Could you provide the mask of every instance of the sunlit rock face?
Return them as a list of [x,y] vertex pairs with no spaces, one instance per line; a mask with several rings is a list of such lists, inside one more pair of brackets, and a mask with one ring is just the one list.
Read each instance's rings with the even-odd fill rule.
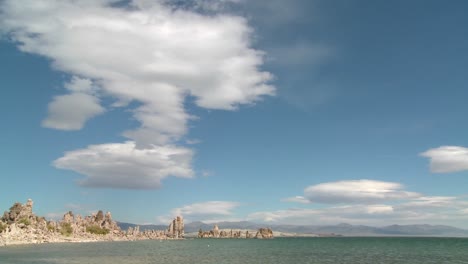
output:
[[0,220],[0,246],[19,244],[28,244],[60,242],[80,242],[103,241],[122,241],[152,239],[164,239],[183,238],[184,234],[184,226],[182,217],[176,217],[170,224],[169,232],[166,230],[147,230],[140,232],[139,227],[131,228],[127,231],[122,231],[115,220],[113,220],[110,211],[104,214],[101,210],[96,213],[83,217],[70,211],[64,214],[63,218],[59,221],[48,221],[43,217],[36,216],[33,212],[33,202],[30,198],[24,205],[20,203],[15,203],[9,210],[5,212]]
[[177,216],[169,225],[168,232],[168,236],[176,239],[185,237],[184,236],[184,225],[183,218],[179,216]]

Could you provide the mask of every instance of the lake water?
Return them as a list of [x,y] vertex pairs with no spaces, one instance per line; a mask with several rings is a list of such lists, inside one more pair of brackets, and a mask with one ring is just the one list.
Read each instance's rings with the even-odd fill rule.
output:
[[238,239],[201,239],[170,241],[161,241],[109,242],[70,244],[52,244],[17,246],[12,246],[0,248],[0,264],[37,264],[54,263],[78,264],[161,263],[204,263],[209,264],[232,263],[334,263],[367,263],[371,264],[388,263],[409,263],[413,264],[422,263],[468,263],[468,238],[361,238],[341,237],[339,238],[277,238],[272,240]]

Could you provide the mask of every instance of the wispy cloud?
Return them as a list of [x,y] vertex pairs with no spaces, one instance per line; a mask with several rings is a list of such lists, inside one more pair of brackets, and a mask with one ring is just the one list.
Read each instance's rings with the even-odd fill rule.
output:
[[387,217],[393,213],[393,207],[388,205],[377,204],[375,205],[357,205],[335,206],[317,209],[307,208],[291,208],[283,210],[269,211],[262,211],[253,213],[248,215],[247,219],[254,221],[277,223],[278,224],[292,224],[307,225],[312,224],[312,225],[328,223],[329,224],[335,224],[343,222],[354,223],[362,222],[366,219],[381,217]]
[[248,215],[249,220],[269,223],[282,224],[318,225],[343,223],[376,225],[391,224],[419,224],[423,223],[436,224],[451,224],[462,227],[468,216],[466,210],[468,203],[465,196],[430,196],[406,190],[402,184],[394,182],[388,182],[369,180],[352,180],[348,181],[329,182],[305,187],[304,196],[298,196],[282,199],[282,201],[304,204],[299,208],[290,208],[279,210],[254,212]]
[[201,172],[201,176],[204,177],[209,177],[215,175],[215,173],[213,171],[209,170],[202,170]]
[[420,154],[421,156],[426,157],[430,159],[430,170],[435,173],[448,173],[455,172],[464,171],[468,170],[468,148],[463,147],[459,146],[441,146],[441,147],[430,149]]
[[240,203],[236,202],[228,201],[209,201],[205,202],[195,203],[172,209],[170,214],[159,218],[159,222],[163,222],[176,216],[182,216],[187,219],[188,222],[195,221],[203,221],[209,223],[209,222],[224,221],[228,219],[234,219],[234,210],[240,206]]
[[252,213],[247,216],[247,220],[275,224],[314,225],[330,225],[342,223],[374,225],[401,224],[419,224],[423,223],[430,224],[451,224],[462,227],[466,227],[466,220],[468,220],[468,212],[465,205],[466,201],[458,200],[444,206],[430,207],[425,206],[415,207],[409,207],[404,204],[400,205],[390,204],[357,204],[332,206],[317,208],[290,208],[281,210],[267,211],[260,211]]
[[304,191],[304,196],[296,196],[296,199],[288,198],[291,201],[302,202],[303,204],[306,200],[313,203],[323,203],[327,204],[344,203],[375,203],[381,201],[404,199],[413,198],[421,196],[420,194],[413,192],[405,191],[403,185],[398,183],[363,179],[359,180],[341,181],[334,182],[330,182],[309,186]]
[[[104,113],[107,106],[102,104],[101,99],[110,98],[114,100],[112,107],[129,107],[131,102],[137,102],[131,112],[141,126],[122,132],[130,141],[90,146],[85,149],[68,152],[54,163],[57,167],[72,170],[87,176],[81,185],[93,187],[130,188],[157,188],[160,180],[169,176],[187,177],[193,174],[190,164],[193,152],[189,148],[176,146],[188,132],[187,123],[193,119],[185,110],[184,101],[187,96],[192,96],[197,106],[209,109],[233,110],[244,104],[253,104],[266,96],[275,94],[275,88],[269,84],[271,74],[260,69],[264,60],[263,52],[251,48],[252,30],[243,17],[225,14],[206,15],[193,9],[202,8],[216,10],[218,1],[197,1],[195,6],[174,5],[169,1],[129,1],[128,6],[117,7],[112,0],[88,1],[66,0],[62,1],[46,0],[27,2],[7,0],[0,3],[0,19],[1,33],[5,34],[24,52],[40,55],[50,59],[54,68],[72,76],[69,82],[64,84],[67,93],[55,97],[49,105],[49,112],[42,124],[46,127],[63,130],[77,130],[82,128],[90,118]],[[94,167],[86,164],[92,157],[96,158]],[[185,153],[182,158],[173,152]],[[154,164],[146,162],[155,157]],[[127,157],[138,152],[134,159]],[[123,152],[116,155],[116,149]]]
[[281,199],[282,202],[293,202],[297,203],[308,204],[312,202],[303,196],[293,196],[295,197],[290,197]]

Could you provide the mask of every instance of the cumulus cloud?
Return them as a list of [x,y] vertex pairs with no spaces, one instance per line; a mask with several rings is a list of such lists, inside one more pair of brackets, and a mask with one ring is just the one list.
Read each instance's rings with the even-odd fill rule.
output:
[[420,154],[421,156],[426,157],[430,159],[430,170],[435,173],[447,173],[463,171],[468,170],[468,148],[457,146],[441,146],[441,147],[430,149]]
[[97,115],[102,114],[105,110],[100,104],[97,94],[97,90],[92,81],[88,79],[73,76],[70,82],[64,84],[64,87],[71,93],[66,95],[56,96],[50,104],[49,102],[48,111],[48,117],[41,123],[44,127],[62,130],[80,130],[88,120]]
[[352,180],[323,183],[307,187],[304,192],[305,196],[297,196],[284,199],[281,201],[301,203],[303,208],[290,208],[282,210],[254,212],[248,215],[248,220],[283,224],[316,225],[345,223],[373,225],[394,224],[419,224],[423,223],[434,224],[452,224],[456,226],[464,226],[466,221],[468,202],[465,196],[429,196],[414,192],[406,191],[403,185],[398,183],[369,180]]
[[[162,149],[190,151],[173,146],[188,133],[187,124],[193,118],[184,108],[185,97],[192,96],[199,108],[233,110],[244,104],[252,104],[269,95],[274,95],[276,89],[268,83],[272,78],[271,74],[261,70],[265,53],[251,48],[252,30],[243,17],[226,14],[205,14],[191,10],[196,5],[216,10],[215,1],[194,1],[195,5],[183,7],[164,1],[132,0],[125,6],[115,0],[81,1],[68,0],[60,1],[53,0],[23,1],[7,0],[0,3],[0,31],[15,43],[21,51],[43,56],[49,59],[55,69],[74,76],[69,83],[63,84],[68,94],[56,96],[49,105],[49,113],[42,126],[63,130],[77,130],[82,128],[89,119],[104,112],[104,106],[100,106],[100,98],[112,98],[116,101],[111,107],[128,107],[132,101],[138,106],[130,110],[141,126],[122,132],[132,143],[111,143],[87,148],[86,153],[100,158],[98,168],[94,169],[80,161],[84,150],[72,151],[54,163],[61,168],[71,169],[88,176],[82,183],[86,186],[103,187],[136,188],[154,180],[149,186],[157,187],[159,180],[170,175],[166,171],[177,172],[172,176],[189,175],[186,159],[181,165],[176,160],[156,160],[160,163],[169,162],[170,166],[162,165],[163,171],[157,172],[159,165],[154,166],[147,163],[145,159]],[[126,167],[120,163],[119,156],[106,150],[110,145],[124,150],[124,156],[141,151],[146,153],[125,161]],[[120,164],[121,173],[116,173],[113,164]],[[166,155],[167,159],[172,159],[174,155]],[[139,167],[136,173],[132,172],[135,167]],[[148,172],[155,173],[152,178]],[[180,166],[178,171],[173,166]]]
[[87,176],[78,182],[81,186],[92,187],[125,188],[142,189],[151,189],[160,187],[161,180],[170,176],[189,178],[193,176],[193,172],[191,168],[191,161],[193,153],[190,149],[173,146],[162,146],[146,149],[136,149],[134,141],[130,141],[123,143],[119,143],[95,145],[88,146],[87,148],[68,152],[62,157],[54,161],[54,167],[72,170]]
[[45,127],[63,130],[78,130],[82,129],[86,121],[95,116],[104,112],[104,108],[99,103],[97,98],[87,94],[81,93],[72,93],[74,94],[63,95],[54,97],[53,101],[49,104],[48,108],[49,116],[41,123]]
[[380,201],[395,200],[412,198],[420,196],[418,193],[405,191],[404,186],[398,183],[362,179],[360,180],[341,181],[333,182],[323,183],[307,187],[304,191],[304,196],[310,201],[316,203],[372,203]]

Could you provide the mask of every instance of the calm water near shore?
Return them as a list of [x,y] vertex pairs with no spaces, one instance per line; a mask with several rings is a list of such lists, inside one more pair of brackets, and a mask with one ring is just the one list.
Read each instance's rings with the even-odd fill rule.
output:
[[152,241],[118,242],[45,244],[41,245],[12,246],[0,248],[0,264],[40,264],[51,263],[55,264],[64,263],[110,264],[129,263],[204,263],[208,264],[231,263],[365,263],[371,264],[382,263],[438,263],[468,263],[468,238],[359,238],[344,237],[340,238],[277,238],[272,240],[238,239],[201,239],[173,241]]

